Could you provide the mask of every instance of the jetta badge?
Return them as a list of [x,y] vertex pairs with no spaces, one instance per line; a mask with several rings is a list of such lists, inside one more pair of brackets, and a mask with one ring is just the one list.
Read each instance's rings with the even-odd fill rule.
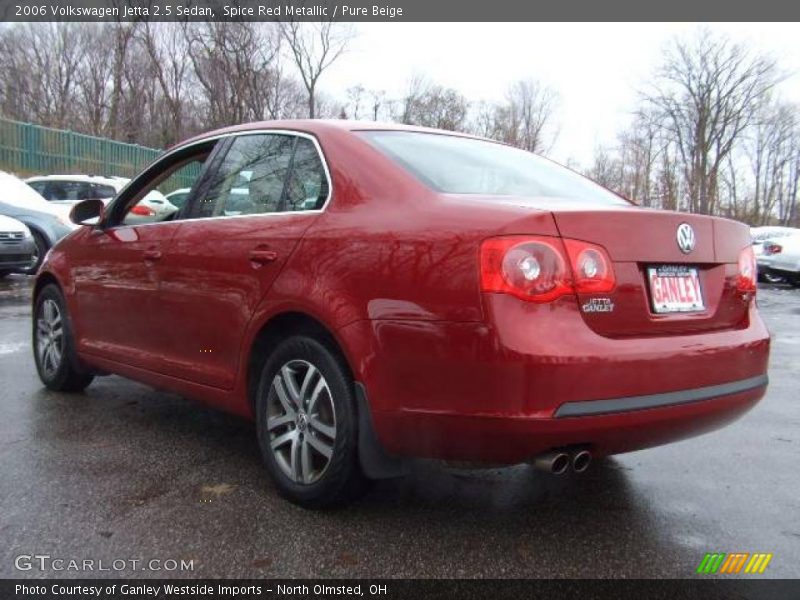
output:
[[684,254],[689,254],[694,250],[696,241],[695,238],[695,234],[693,228],[688,223],[681,223],[677,230],[677,242],[680,249]]

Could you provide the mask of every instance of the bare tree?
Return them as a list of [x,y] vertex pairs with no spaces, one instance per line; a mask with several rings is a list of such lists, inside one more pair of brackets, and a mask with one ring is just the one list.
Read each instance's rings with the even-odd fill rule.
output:
[[384,113],[387,103],[385,90],[369,90],[370,106],[370,115],[373,121],[378,121]]
[[527,79],[513,83],[506,94],[506,102],[496,110],[496,123],[497,135],[500,140],[531,152],[545,152],[551,148],[555,138],[555,133],[546,131],[553,119],[558,97],[554,90],[532,79]]
[[777,82],[775,63],[768,57],[753,55],[743,46],[703,29],[689,40],[674,39],[666,51],[651,88],[644,96],[664,130],[674,143],[681,160],[690,210],[707,214],[714,213],[718,196],[718,179],[725,160],[752,121],[757,106]]
[[316,23],[300,23],[293,21],[280,23],[281,31],[287,43],[292,57],[308,95],[308,118],[315,118],[317,113],[316,95],[318,82],[321,76],[345,51],[349,43],[354,38],[354,31],[349,25],[327,21]]
[[751,168],[752,182],[752,192],[745,202],[748,210],[745,218],[755,224],[768,224],[775,219],[782,223],[788,223],[797,200],[797,167],[800,148],[800,133],[796,107],[788,104],[775,102],[769,100],[761,106],[745,148],[745,153]]
[[624,185],[623,166],[621,161],[611,152],[605,147],[600,146],[595,148],[593,165],[585,172],[587,177],[615,192],[620,193]]
[[465,129],[469,105],[468,100],[456,90],[432,83],[423,77],[414,76],[409,83],[407,93],[401,101],[398,112],[394,115],[395,119],[403,123],[455,131]]
[[197,81],[201,89],[208,123],[212,126],[227,125],[248,120],[273,119],[296,116],[296,111],[286,109],[292,102],[289,97],[296,96],[297,88],[285,89],[291,82],[284,76],[280,58],[281,36],[277,25],[268,23],[232,22],[193,23],[186,31],[189,54]]
[[346,90],[347,103],[343,111],[344,118],[351,118],[357,120],[361,117],[361,107],[366,91],[363,85],[358,84],[350,87]]
[[145,22],[139,31],[139,39],[149,59],[149,66],[159,85],[161,94],[161,100],[165,108],[164,120],[162,123],[163,145],[170,145],[183,137],[189,127],[187,114],[191,100],[190,88],[191,62],[188,55],[187,38],[183,29],[187,27],[187,23],[163,24]]
[[84,57],[83,42],[86,26],[78,23],[28,23],[5,29],[0,44],[0,67],[3,79],[2,83],[3,107],[4,112],[16,118],[24,118],[48,126],[66,128],[74,126],[70,117],[77,101],[78,74]]

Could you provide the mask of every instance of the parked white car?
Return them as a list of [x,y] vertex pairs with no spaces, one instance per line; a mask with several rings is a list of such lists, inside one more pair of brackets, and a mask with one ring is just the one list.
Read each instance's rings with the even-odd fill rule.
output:
[[785,238],[800,237],[800,229],[781,226],[763,226],[751,228],[751,235],[753,242],[753,250],[757,261],[759,280],[769,282],[779,282],[783,280],[783,277],[770,271],[775,256],[771,242],[779,242]]
[[[106,177],[91,175],[71,175],[53,175],[30,177],[25,182],[37,191],[48,201],[57,204],[72,205],[82,200],[91,199],[99,199],[108,204],[125,185],[129,182],[128,178],[112,176]],[[153,190],[144,197],[131,211],[126,219],[126,223],[137,223],[153,221],[163,221],[178,210],[160,191]]]
[[191,188],[180,188],[169,193],[164,197],[171,203],[179,209],[181,209],[186,202],[188,198]]
[[800,235],[790,235],[775,239],[768,240],[764,245],[765,254],[770,258],[769,266],[766,273],[772,277],[779,277],[786,281],[795,287],[800,287]]

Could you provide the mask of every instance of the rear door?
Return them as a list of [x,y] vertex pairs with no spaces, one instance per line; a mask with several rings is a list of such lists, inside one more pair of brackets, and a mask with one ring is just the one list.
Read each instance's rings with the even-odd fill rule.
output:
[[319,215],[330,194],[330,180],[315,138],[302,134],[287,132],[241,134],[233,139],[206,193],[192,200],[186,208],[190,218],[182,223],[162,264],[163,272],[160,307],[169,317],[166,321],[165,369],[174,376],[225,389],[233,388],[243,335],[255,310],[292,253],[305,231]]

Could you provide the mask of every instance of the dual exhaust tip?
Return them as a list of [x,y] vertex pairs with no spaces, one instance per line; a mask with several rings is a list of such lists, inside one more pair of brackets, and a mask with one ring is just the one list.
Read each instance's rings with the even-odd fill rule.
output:
[[532,464],[537,468],[555,475],[562,475],[571,467],[575,473],[582,473],[586,471],[591,463],[592,457],[591,453],[586,449],[571,451],[550,451],[536,457]]

